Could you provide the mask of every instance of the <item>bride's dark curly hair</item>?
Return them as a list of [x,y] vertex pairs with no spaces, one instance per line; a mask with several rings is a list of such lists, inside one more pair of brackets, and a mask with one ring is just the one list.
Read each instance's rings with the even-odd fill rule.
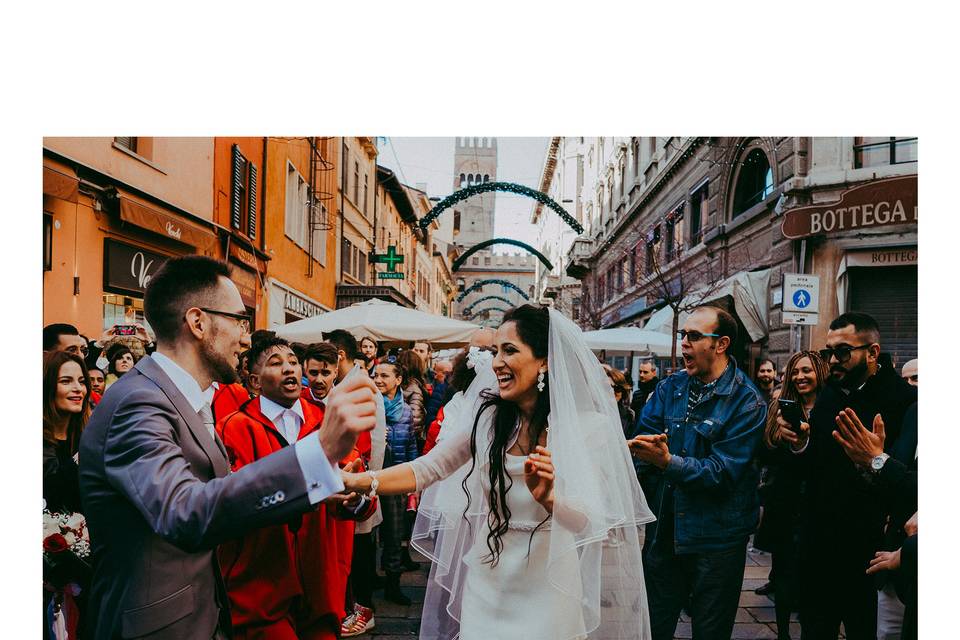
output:
[[[467,480],[477,467],[477,432],[480,418],[490,407],[495,411],[493,440],[489,452],[489,479],[490,483],[487,546],[490,552],[483,560],[495,567],[503,548],[502,537],[508,531],[511,514],[506,499],[507,493],[514,483],[505,470],[505,460],[508,444],[517,426],[520,416],[519,407],[513,402],[501,399],[498,394],[484,390],[481,395],[485,400],[476,416],[471,435],[471,468],[461,485],[467,495],[469,508],[470,495],[467,489]],[[520,340],[530,348],[536,358],[548,358],[549,312],[547,308],[529,304],[513,308],[504,314],[503,323],[514,321]],[[529,441],[533,447],[547,427],[547,421],[550,410],[549,388],[549,375],[544,375],[544,390],[538,395],[529,426]],[[536,530],[531,533],[531,540]]]

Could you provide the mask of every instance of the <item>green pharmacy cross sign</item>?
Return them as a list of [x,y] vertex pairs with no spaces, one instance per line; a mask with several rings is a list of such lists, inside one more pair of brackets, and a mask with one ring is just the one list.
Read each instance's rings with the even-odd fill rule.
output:
[[404,262],[404,256],[396,253],[396,246],[392,245],[388,247],[386,254],[372,254],[370,260],[373,264],[387,264],[387,272],[381,272],[376,275],[380,279],[403,279],[405,274],[396,271],[396,265]]
[[396,253],[396,246],[392,245],[388,247],[386,254],[374,254],[371,258],[372,263],[383,263],[387,264],[388,272],[396,272],[396,265],[404,262],[404,256]]

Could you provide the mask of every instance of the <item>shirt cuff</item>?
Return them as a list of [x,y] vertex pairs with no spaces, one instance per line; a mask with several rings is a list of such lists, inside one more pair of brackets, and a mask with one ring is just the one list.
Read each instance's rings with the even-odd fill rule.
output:
[[330,463],[317,437],[307,437],[296,442],[295,447],[296,456],[305,480],[308,491],[308,498],[311,505],[315,505],[331,495],[344,490],[344,485],[338,468]]
[[682,471],[684,458],[672,454],[665,468],[664,468],[663,473],[667,478],[675,480],[680,477],[681,471]]

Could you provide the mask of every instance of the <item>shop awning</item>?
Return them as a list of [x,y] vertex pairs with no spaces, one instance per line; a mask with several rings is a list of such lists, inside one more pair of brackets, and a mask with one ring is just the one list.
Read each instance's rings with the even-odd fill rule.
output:
[[147,202],[128,193],[120,191],[119,195],[120,211],[121,220],[202,250],[209,249],[216,244],[217,238],[214,232],[188,220],[182,216],[170,212],[166,212]]
[[[631,352],[635,352],[643,354],[652,354],[662,357],[670,357],[672,345],[670,336],[664,333],[646,330],[635,327],[621,327],[617,328],[606,329],[584,332],[583,337],[590,348],[595,351],[601,350]],[[681,351],[678,345],[677,352]]]
[[79,184],[79,180],[74,176],[68,175],[50,167],[44,165],[43,170],[43,195],[50,196],[74,203],[78,202]]
[[[704,304],[729,296],[733,299],[735,313],[746,329],[751,341],[756,342],[768,334],[769,310],[768,295],[771,270],[765,270],[750,272],[740,272],[726,279],[716,286],[697,289],[686,296],[683,301],[683,305]],[[649,330],[669,335],[672,331],[673,311],[671,307],[667,306],[653,314],[643,328]],[[688,314],[682,312],[679,326],[681,326]]]

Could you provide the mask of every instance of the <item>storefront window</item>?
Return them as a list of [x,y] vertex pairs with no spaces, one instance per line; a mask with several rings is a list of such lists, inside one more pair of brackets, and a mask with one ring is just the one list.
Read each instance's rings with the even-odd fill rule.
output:
[[143,299],[113,294],[103,294],[104,311],[103,330],[108,329],[116,324],[141,324],[152,334],[151,329],[145,318],[143,310]]

